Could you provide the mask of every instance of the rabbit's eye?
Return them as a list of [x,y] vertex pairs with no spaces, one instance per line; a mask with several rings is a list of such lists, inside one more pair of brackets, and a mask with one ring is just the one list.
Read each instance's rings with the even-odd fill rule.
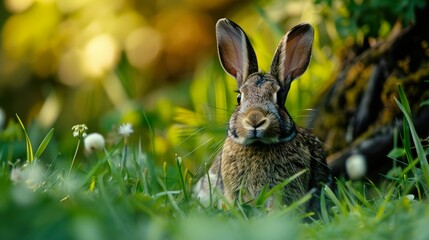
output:
[[240,92],[237,96],[237,104],[240,105],[241,101],[241,97],[242,99],[241,94]]

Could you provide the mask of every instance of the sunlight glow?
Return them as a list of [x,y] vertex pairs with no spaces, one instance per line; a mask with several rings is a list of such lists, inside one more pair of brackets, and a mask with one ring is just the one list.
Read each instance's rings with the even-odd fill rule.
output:
[[38,115],[38,120],[41,125],[46,128],[52,126],[57,119],[61,109],[61,103],[59,97],[53,90],[45,101]]
[[17,12],[22,12],[29,8],[34,2],[34,0],[5,0],[5,3],[4,3],[7,9],[12,12],[19,13]]
[[142,68],[152,63],[158,57],[160,53],[162,48],[161,37],[157,31],[152,28],[148,27],[142,27],[132,32],[127,38],[125,44],[125,49],[127,58],[131,65],[137,68]]
[[101,34],[94,37],[88,41],[84,48],[83,56],[82,62],[84,70],[88,76],[97,78],[103,76],[107,72],[113,69],[117,62],[119,57],[119,47],[116,41],[111,35],[107,34]]

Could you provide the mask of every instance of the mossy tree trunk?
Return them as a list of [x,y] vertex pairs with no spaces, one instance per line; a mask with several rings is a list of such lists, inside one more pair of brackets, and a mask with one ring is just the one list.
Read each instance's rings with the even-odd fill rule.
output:
[[309,125],[320,139],[325,142],[329,157],[328,162],[335,176],[346,175],[345,164],[348,157],[354,154],[360,154],[365,157],[368,167],[368,177],[378,177],[392,166],[393,160],[388,158],[387,155],[394,145],[394,135],[395,129],[401,129],[402,123],[402,115],[393,98],[398,98],[397,89],[398,83],[404,89],[411,105],[415,126],[421,138],[427,138],[429,133],[429,106],[420,106],[423,101],[429,99],[429,5],[423,9],[417,11],[415,24],[407,27],[396,26],[388,39],[362,48],[350,47],[346,50],[340,67],[328,86],[319,99]]

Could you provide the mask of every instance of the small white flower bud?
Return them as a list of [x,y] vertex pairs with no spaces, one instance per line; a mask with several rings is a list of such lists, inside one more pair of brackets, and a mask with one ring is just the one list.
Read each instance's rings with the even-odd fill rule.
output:
[[103,136],[101,134],[97,133],[90,133],[92,134],[88,134],[84,139],[84,142],[85,150],[90,153],[104,149],[105,145],[105,140]]
[[402,197],[409,200],[412,201],[415,199],[415,195],[411,194],[409,194],[404,196]]
[[118,131],[119,135],[120,135],[126,138],[127,137],[132,133],[133,133],[133,129],[131,123],[124,123],[119,126]]
[[21,181],[22,175],[22,173],[21,169],[17,167],[13,167],[10,173],[10,179],[13,183],[17,183]]
[[356,180],[361,178],[366,174],[367,168],[366,160],[364,156],[360,154],[352,154],[346,161],[346,170],[348,175],[350,179]]
[[88,129],[88,127],[84,124],[77,124],[79,125],[74,125],[71,130],[73,131],[73,137],[86,137],[86,132]]

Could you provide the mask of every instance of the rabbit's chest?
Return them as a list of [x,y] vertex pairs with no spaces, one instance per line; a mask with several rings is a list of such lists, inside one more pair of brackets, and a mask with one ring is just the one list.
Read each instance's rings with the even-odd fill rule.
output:
[[[233,147],[223,149],[221,170],[225,189],[225,194],[230,198],[235,198],[240,188],[244,188],[253,198],[257,196],[261,190],[265,187],[271,188],[281,183],[301,170],[310,168],[310,157],[308,148],[304,146],[296,146],[284,144],[273,146],[267,146],[263,145],[257,146],[245,146],[231,142],[226,145]],[[290,186],[300,192],[306,192],[309,179],[309,171],[302,175],[295,181]]]

